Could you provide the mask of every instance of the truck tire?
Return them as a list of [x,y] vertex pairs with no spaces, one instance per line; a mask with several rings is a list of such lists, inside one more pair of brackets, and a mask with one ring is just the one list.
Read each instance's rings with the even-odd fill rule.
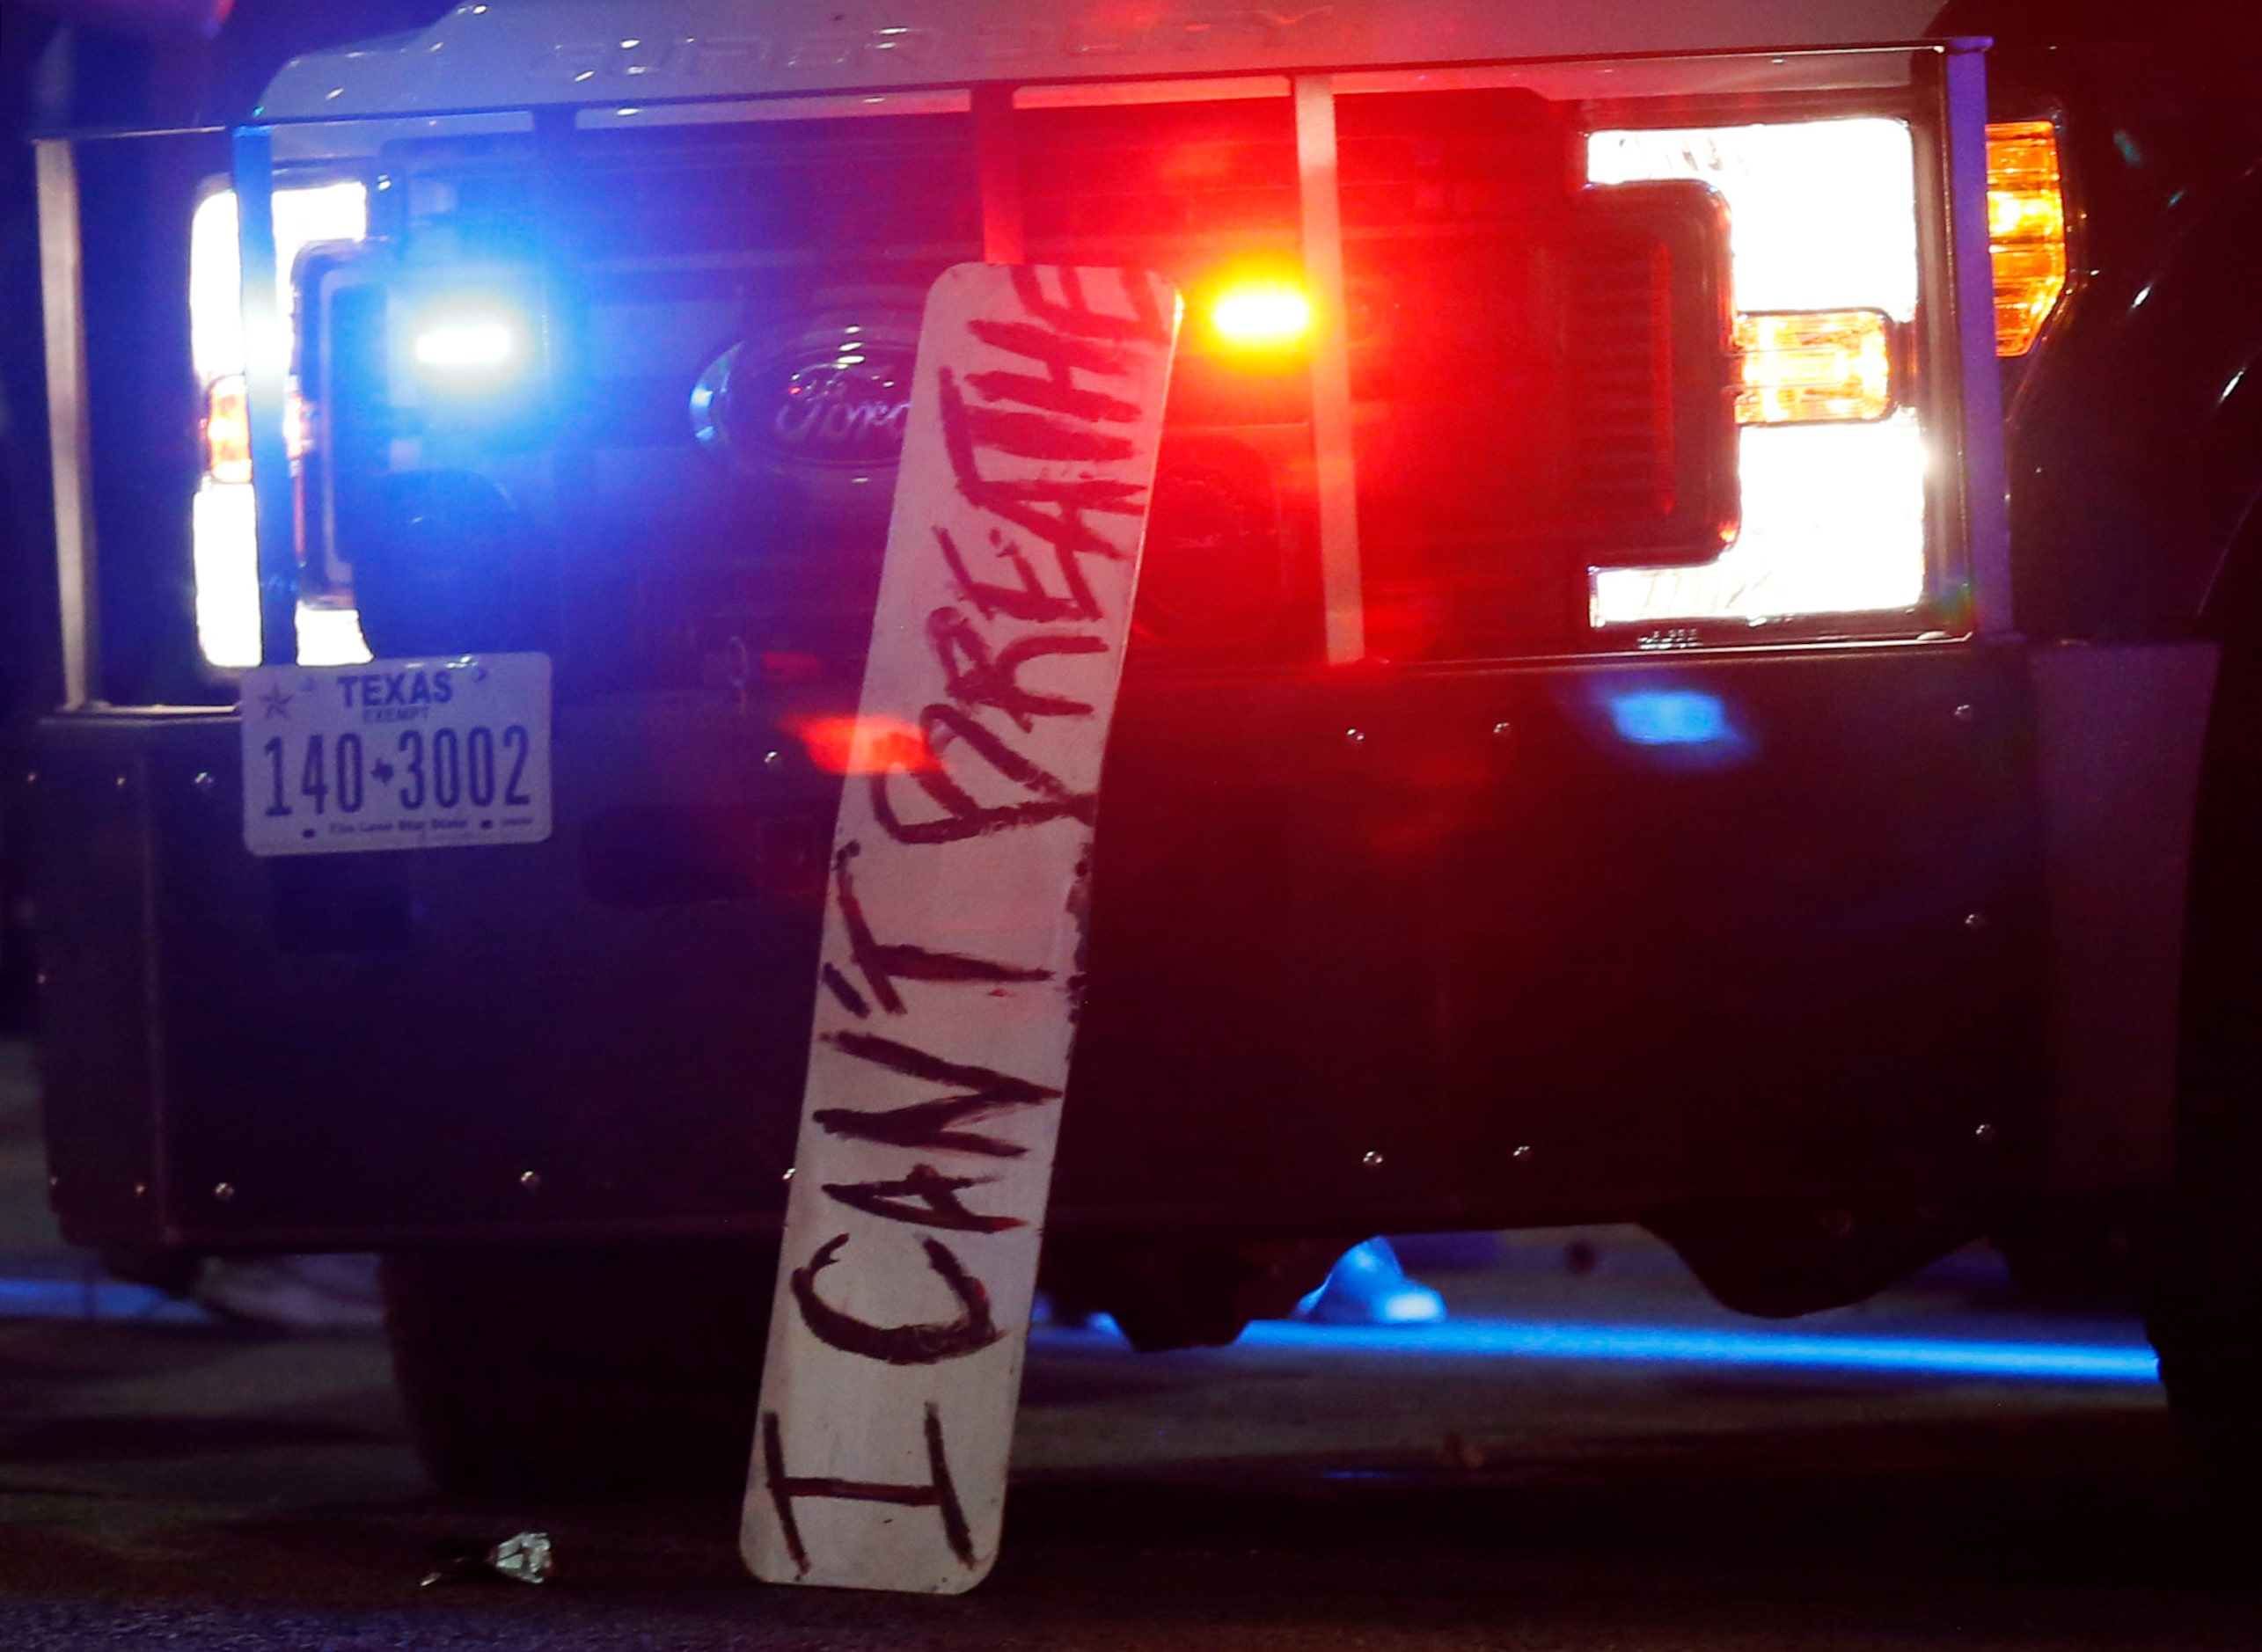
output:
[[771,1240],[565,1249],[443,1247],[388,1255],[381,1268],[386,1324],[399,1393],[419,1455],[435,1480],[447,1491],[604,1496],[730,1490],[744,1483],[778,1250]]
[[2252,846],[2262,838],[2262,501],[2228,561],[2211,619],[2224,645],[2211,712],[2193,838],[2186,917],[2175,1173],[2165,1196],[2134,1233],[2147,1326],[2175,1420],[2194,1467],[2222,1488],[2250,1490],[2262,1474],[2262,863]]
[[2169,1210],[2162,1214],[2149,1247],[2146,1319],[2170,1409],[2189,1461],[2208,1484],[2244,1502],[2262,1475],[2262,1217],[2198,1206],[2181,1188]]

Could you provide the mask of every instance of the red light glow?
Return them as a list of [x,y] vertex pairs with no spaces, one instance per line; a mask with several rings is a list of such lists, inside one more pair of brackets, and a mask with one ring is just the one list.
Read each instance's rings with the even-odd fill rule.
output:
[[931,771],[937,766],[922,732],[914,726],[887,717],[862,718],[852,714],[791,717],[784,720],[784,727],[803,743],[812,765],[825,773],[838,775],[873,774],[894,771],[913,773]]

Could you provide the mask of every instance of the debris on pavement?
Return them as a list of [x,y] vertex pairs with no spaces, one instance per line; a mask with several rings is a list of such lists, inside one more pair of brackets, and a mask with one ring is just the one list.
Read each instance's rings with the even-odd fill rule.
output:
[[529,1531],[517,1533],[485,1550],[474,1543],[444,1541],[433,1545],[433,1552],[442,1563],[421,1580],[421,1587],[509,1582],[538,1585],[549,1582],[553,1562],[553,1543],[546,1532]]

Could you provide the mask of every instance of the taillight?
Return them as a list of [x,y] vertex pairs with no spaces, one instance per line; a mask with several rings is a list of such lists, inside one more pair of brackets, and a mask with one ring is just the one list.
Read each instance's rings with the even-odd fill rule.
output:
[[1739,314],[1734,329],[1742,378],[1735,406],[1738,422],[1747,425],[1870,421],[1885,417],[1895,406],[1889,318],[1877,310]]
[[1998,355],[2016,357],[2030,349],[2065,291],[2068,281],[2067,217],[2055,130],[2051,121],[2040,121],[1992,124],[1987,127],[1989,234],[1995,284]]

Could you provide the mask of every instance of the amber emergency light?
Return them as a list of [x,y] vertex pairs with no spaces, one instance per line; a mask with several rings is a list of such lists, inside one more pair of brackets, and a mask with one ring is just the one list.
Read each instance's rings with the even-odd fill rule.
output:
[[1742,313],[1736,318],[1735,341],[1740,362],[1740,383],[1736,403],[1737,422],[1745,425],[1871,421],[1884,417],[1894,408],[1890,318],[1875,309],[1837,311]]
[[1312,324],[1310,300],[1298,285],[1285,281],[1241,281],[1220,289],[1209,308],[1211,328],[1219,340],[1228,345],[1250,348],[1276,349],[1304,342]]
[[2017,356],[2031,348],[2066,289],[2068,271],[2066,214],[2055,131],[2050,121],[2039,121],[1988,125],[1988,209],[1999,356]]
[[[251,437],[245,376],[231,373],[213,380],[207,387],[205,415],[202,423],[205,474],[211,482],[226,485],[245,485],[252,481]],[[287,457],[295,464],[304,456],[309,442],[305,406],[295,389],[286,393],[285,431]]]
[[202,427],[206,474],[213,482],[231,485],[247,484],[252,479],[251,438],[245,376],[233,373],[216,379],[208,386],[206,412]]

